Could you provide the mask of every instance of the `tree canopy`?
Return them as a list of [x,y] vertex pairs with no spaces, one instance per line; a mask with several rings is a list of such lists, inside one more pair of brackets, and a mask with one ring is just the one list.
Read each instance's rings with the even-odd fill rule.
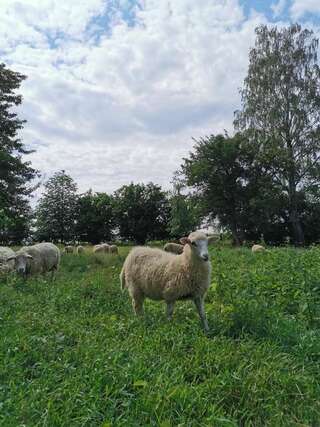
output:
[[26,76],[9,69],[2,63],[0,63],[0,219],[1,224],[0,233],[0,243],[19,242],[28,235],[31,212],[28,198],[34,189],[30,182],[36,177],[37,171],[31,167],[30,162],[24,160],[24,156],[29,154],[33,151],[27,149],[19,137],[19,133],[23,128],[25,121],[19,118],[16,109],[22,102],[22,96],[16,93]]
[[256,38],[255,47],[251,49],[249,56],[249,65],[248,74],[244,82],[244,87],[241,91],[242,101],[242,109],[236,113],[235,125],[237,129],[247,132],[252,144],[257,144],[258,160],[286,196],[288,200],[288,207],[289,219],[294,239],[297,244],[304,244],[304,238],[301,208],[299,204],[300,195],[312,184],[319,185],[320,181],[319,157],[320,153],[320,71],[317,58],[318,42],[312,31],[302,29],[300,25],[292,25],[286,28],[269,27],[262,25],[256,29]]

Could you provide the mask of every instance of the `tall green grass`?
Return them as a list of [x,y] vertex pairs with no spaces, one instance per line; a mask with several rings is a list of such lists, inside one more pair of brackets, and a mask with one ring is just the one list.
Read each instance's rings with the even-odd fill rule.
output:
[[212,248],[213,278],[206,305],[211,332],[206,336],[201,329],[195,310],[190,302],[178,302],[172,323],[165,320],[163,303],[147,301],[145,317],[137,320],[133,315],[129,296],[120,292],[118,276],[128,248],[121,248],[120,256],[64,255],[60,272],[53,283],[44,278],[32,278],[25,283],[14,277],[0,284],[0,426],[163,426],[320,426],[320,335],[319,331],[320,271],[320,250],[274,249],[267,253],[252,254],[246,249]]

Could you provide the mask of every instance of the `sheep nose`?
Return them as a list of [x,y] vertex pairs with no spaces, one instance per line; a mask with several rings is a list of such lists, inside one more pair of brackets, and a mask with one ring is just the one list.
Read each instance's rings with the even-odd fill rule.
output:
[[204,261],[208,261],[208,255],[203,255],[202,257]]

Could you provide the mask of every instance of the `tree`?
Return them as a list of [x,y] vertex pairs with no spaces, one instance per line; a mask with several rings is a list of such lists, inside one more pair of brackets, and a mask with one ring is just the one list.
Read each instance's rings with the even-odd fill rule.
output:
[[93,193],[90,189],[89,191],[81,195],[78,200],[76,233],[80,241],[87,241],[95,244],[104,241],[112,240],[112,230],[114,225],[113,210],[113,202],[112,197],[105,193]]
[[74,241],[75,237],[76,218],[77,206],[77,186],[73,179],[63,170],[54,174],[47,182],[44,187],[44,192],[38,203],[36,210],[36,226],[37,230],[36,234],[39,240],[48,240],[58,242],[67,242]]
[[0,243],[4,244],[9,243],[17,243],[27,236],[31,212],[29,204],[28,198],[34,189],[30,183],[36,177],[37,173],[31,166],[30,162],[24,161],[22,156],[30,154],[33,150],[28,150],[24,145],[18,136],[18,134],[23,128],[25,121],[18,118],[17,113],[12,111],[13,107],[18,107],[22,101],[22,96],[15,93],[26,76],[8,69],[4,64],[0,63],[0,210],[1,214]]
[[211,217],[212,222],[217,217],[221,225],[232,232],[234,244],[239,245],[246,239],[258,240],[262,234],[268,233],[276,221],[283,221],[279,211],[279,202],[280,194],[277,188],[263,172],[261,165],[255,161],[256,154],[245,136],[239,133],[232,137],[224,135],[211,136],[199,139],[189,157],[184,159],[181,168],[181,177],[186,185],[194,188],[202,202],[202,215]]
[[150,183],[146,185],[142,184],[131,184],[122,187],[114,193],[115,218],[120,234],[123,239],[131,240],[143,245],[148,240],[167,238],[168,233],[167,229],[168,227],[169,211],[168,200],[165,192],[162,191],[160,186]]
[[170,211],[169,230],[171,237],[175,238],[179,238],[188,235],[198,227],[199,227],[201,220],[201,216],[198,204],[197,198],[190,195],[185,195],[181,194],[182,185],[178,183],[174,184],[174,189],[169,201],[170,207]]
[[318,40],[313,37],[313,32],[308,30],[302,30],[299,25],[293,25],[287,28],[269,28],[263,25],[256,29],[256,39],[255,46],[250,52],[248,74],[244,82],[244,87],[241,92],[242,100],[242,110],[236,112],[235,125],[238,130],[247,130],[252,143],[258,145],[259,161],[264,165],[272,179],[287,197],[289,217],[293,233],[294,241],[298,244],[304,244],[304,236],[299,205],[300,193],[312,183],[319,185],[320,177],[319,157],[320,151],[320,71],[317,61]]

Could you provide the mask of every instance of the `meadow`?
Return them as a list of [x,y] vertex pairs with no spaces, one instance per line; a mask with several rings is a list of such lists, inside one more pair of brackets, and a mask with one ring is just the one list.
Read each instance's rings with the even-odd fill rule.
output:
[[212,284],[206,299],[206,309],[211,330],[207,336],[202,330],[192,302],[178,302],[172,322],[166,321],[164,304],[148,301],[145,305],[145,315],[143,319],[133,317],[130,299],[127,293],[121,294],[118,275],[129,248],[121,247],[119,256],[95,256],[90,253],[79,255],[63,255],[61,268],[55,283],[43,278],[31,278],[25,283],[14,277],[2,281],[0,288],[0,425],[5,427],[28,426],[163,426],[320,426],[320,248],[305,249],[281,248],[255,254],[244,248],[210,247],[213,267]]

